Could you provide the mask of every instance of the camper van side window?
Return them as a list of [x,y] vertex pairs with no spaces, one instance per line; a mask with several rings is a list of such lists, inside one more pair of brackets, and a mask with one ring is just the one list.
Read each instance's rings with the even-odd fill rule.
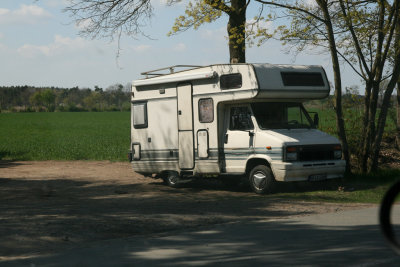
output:
[[325,86],[323,78],[321,73],[317,72],[281,72],[281,75],[284,86],[312,86],[310,87],[317,86],[315,87],[321,86]]
[[213,103],[213,99],[209,98],[205,99],[200,99],[198,103],[199,109],[199,121],[202,123],[209,123],[213,122],[214,118],[214,112]]
[[133,125],[135,129],[146,128],[148,127],[147,114],[147,103],[134,103],[132,107],[133,111]]
[[232,74],[220,75],[220,88],[223,89],[234,89],[241,88],[242,86],[242,75],[239,73],[236,73]]
[[252,124],[250,110],[246,107],[232,107],[230,111],[230,124],[229,129],[232,130],[242,130],[240,131],[250,130],[254,129],[253,122]]

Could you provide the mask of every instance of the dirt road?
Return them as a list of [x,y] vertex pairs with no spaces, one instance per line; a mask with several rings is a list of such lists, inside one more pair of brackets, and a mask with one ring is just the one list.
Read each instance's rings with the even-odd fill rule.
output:
[[344,204],[314,203],[281,199],[256,195],[245,188],[229,188],[216,180],[195,180],[178,189],[170,188],[162,184],[161,180],[155,180],[141,176],[133,172],[128,162],[56,161],[28,162],[12,162],[0,161],[0,260],[29,257],[34,254],[45,254],[95,241],[144,235],[154,235],[166,232],[215,224],[262,219],[271,219],[292,216],[302,216],[310,214],[333,212],[365,206],[360,204]]

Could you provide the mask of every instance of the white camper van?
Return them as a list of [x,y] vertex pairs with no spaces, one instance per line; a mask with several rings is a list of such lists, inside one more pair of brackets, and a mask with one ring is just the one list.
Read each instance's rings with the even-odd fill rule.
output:
[[[142,73],[146,78],[134,81],[132,86],[131,145],[130,160],[135,171],[144,174],[155,174],[174,187],[182,178],[190,176],[216,175],[234,178],[240,176],[248,177],[252,189],[257,193],[270,192],[274,181],[314,181],[342,177],[345,170],[340,143],[338,139],[316,129],[318,122],[318,114],[312,118],[302,105],[303,101],[326,98],[330,90],[324,69],[320,66],[281,65],[261,64],[219,64],[208,66],[176,66]],[[177,67],[187,67],[183,70],[176,72]],[[160,74],[167,69],[171,72],[166,74]]]

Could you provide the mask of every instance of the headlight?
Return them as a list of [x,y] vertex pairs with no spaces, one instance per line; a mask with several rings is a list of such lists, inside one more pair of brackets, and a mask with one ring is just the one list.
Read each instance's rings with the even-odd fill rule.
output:
[[295,147],[286,147],[286,161],[296,161],[298,158],[297,148]]
[[335,146],[334,147],[334,159],[340,159],[342,158],[342,154],[341,145],[337,145]]

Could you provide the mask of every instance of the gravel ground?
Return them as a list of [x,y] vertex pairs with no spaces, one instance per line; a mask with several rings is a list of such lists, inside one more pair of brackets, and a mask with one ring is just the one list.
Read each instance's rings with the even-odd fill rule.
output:
[[89,161],[37,161],[21,162],[0,161],[0,261],[26,257],[40,253],[50,253],[95,241],[146,235],[152,236],[171,231],[217,224],[254,220],[266,220],[292,216],[306,216],[311,214],[332,212],[369,206],[365,204],[317,203],[270,197],[266,198],[255,194],[245,187],[228,187],[216,179],[194,180],[177,189],[164,186],[161,180],[156,180],[136,174],[127,162]]

